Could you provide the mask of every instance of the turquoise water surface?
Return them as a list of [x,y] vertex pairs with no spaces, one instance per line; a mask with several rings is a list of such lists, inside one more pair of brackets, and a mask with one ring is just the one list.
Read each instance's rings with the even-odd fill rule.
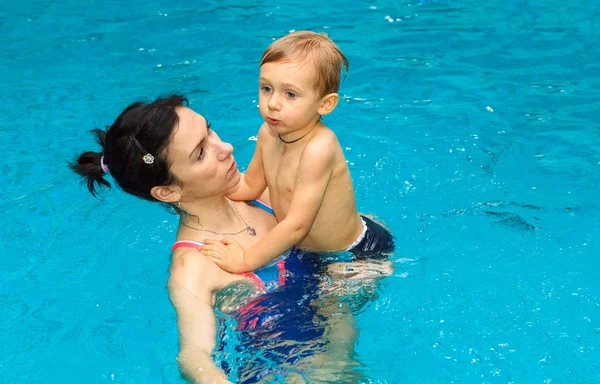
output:
[[96,148],[88,130],[109,125],[128,103],[173,91],[186,93],[194,110],[206,115],[223,138],[233,143],[238,164],[248,164],[261,118],[257,109],[258,62],[266,46],[291,30],[308,29],[327,32],[348,56],[352,67],[340,90],[341,104],[325,121],[337,134],[349,162],[360,210],[381,218],[396,235],[395,271],[357,315],[356,369],[371,383],[600,383],[600,207],[597,196],[600,177],[600,4],[596,1],[342,1],[286,0],[261,4],[241,1],[52,2],[27,0],[0,5],[0,106],[2,245],[0,297],[0,375],[2,383],[182,383],[176,366],[177,338],[175,315],[166,293],[167,266],[178,219],[156,206],[129,196],[114,188],[95,201],[65,165],[79,151]]

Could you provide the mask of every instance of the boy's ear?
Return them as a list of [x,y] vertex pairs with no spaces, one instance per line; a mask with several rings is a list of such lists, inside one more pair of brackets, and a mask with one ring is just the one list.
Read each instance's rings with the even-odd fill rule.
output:
[[159,201],[167,203],[174,203],[180,201],[181,195],[176,187],[168,186],[156,186],[151,189],[151,195]]
[[318,114],[322,116],[328,114],[334,110],[337,105],[339,100],[339,96],[338,93],[331,93],[329,94],[328,94],[322,98],[322,104],[318,111]]

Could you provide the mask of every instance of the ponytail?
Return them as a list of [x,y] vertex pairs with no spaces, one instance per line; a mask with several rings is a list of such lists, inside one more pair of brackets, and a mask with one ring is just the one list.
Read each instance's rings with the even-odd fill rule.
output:
[[92,131],[98,144],[101,148],[101,152],[85,152],[69,164],[71,169],[82,177],[92,195],[96,198],[101,187],[112,187],[103,175],[110,173],[113,180],[121,189],[130,194],[149,201],[156,202],[151,192],[153,187],[180,183],[171,171],[167,149],[180,120],[176,110],[180,106],[187,106],[187,99],[180,95],[171,95],[166,97],[161,97],[149,103],[138,101],[131,104],[119,115],[112,125],[104,130],[96,129]]
[[[83,178],[83,182],[87,183],[87,188],[94,197],[98,197],[98,188],[102,186],[110,188],[111,186],[109,182],[103,177],[105,173],[103,170],[101,162],[102,161],[103,153],[97,152],[92,152],[88,151],[81,154],[77,159],[72,162],[69,162],[69,167]],[[95,137],[96,141],[100,146],[104,153],[106,135],[106,131],[95,129],[91,131]]]

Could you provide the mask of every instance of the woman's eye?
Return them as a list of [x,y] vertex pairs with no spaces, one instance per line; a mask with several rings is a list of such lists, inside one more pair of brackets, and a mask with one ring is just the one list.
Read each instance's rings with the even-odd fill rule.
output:
[[[204,156],[205,149],[206,148],[202,147],[199,152],[198,156],[198,160],[201,160]],[[210,136],[212,133],[213,132],[211,128],[211,123],[208,123],[207,126],[207,136]]]
[[294,92],[288,91],[287,93],[286,91],[286,96],[291,99],[297,98],[295,97],[297,96]]

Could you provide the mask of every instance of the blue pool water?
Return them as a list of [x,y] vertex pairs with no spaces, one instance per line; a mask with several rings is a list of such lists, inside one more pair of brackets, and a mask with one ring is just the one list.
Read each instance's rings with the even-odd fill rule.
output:
[[337,133],[349,161],[360,209],[381,218],[396,235],[395,273],[384,280],[376,295],[357,315],[358,340],[355,358],[367,383],[600,383],[600,206],[597,199],[600,176],[600,6],[597,1],[575,0],[447,1],[276,1],[259,5],[239,0],[218,1],[54,2],[27,0],[0,5],[0,132],[2,173],[0,177],[1,235],[0,377],[4,383],[181,383],[176,365],[177,339],[175,316],[166,295],[167,266],[177,220],[162,209],[113,189],[100,202],[91,197],[65,165],[78,151],[95,148],[88,130],[109,125],[128,102],[172,91],[187,93],[193,109],[208,116],[216,130],[235,146],[238,164],[246,164],[252,153],[254,136],[261,122],[256,106],[258,62],[268,43],[293,29],[325,31],[338,43],[352,64],[340,92],[342,103],[325,121]]

